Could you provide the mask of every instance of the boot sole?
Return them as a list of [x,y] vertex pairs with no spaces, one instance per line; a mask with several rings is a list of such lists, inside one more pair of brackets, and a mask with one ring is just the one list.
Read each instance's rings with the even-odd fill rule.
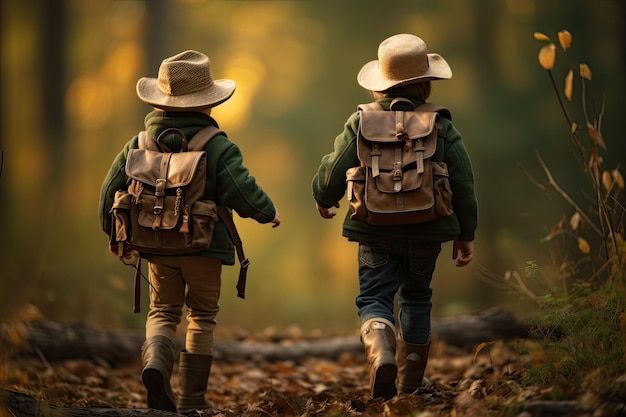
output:
[[149,368],[142,371],[142,380],[148,392],[147,399],[148,407],[152,409],[156,409],[165,411],[176,412],[176,406],[174,400],[171,396],[169,385],[164,376],[158,369]]
[[372,398],[382,398],[389,399],[394,397],[397,393],[395,384],[397,375],[397,366],[394,364],[383,364],[376,369],[375,378],[373,385],[372,392]]

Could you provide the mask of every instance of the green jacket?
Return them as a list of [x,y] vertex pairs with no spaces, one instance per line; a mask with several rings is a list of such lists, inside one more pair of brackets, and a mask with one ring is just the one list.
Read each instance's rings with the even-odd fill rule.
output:
[[[475,237],[475,232],[478,223],[477,204],[474,188],[474,178],[470,158],[460,135],[450,120],[439,116],[436,121],[442,124],[445,137],[438,137],[437,153],[433,156],[433,160],[446,162],[449,171],[453,200],[454,215],[426,223],[392,226],[371,226],[362,221],[352,220],[348,209],[343,225],[343,235],[350,240],[359,241],[372,241],[391,238],[400,238],[425,241],[438,241],[442,242],[452,240],[472,241]],[[342,199],[346,191],[346,169],[360,165],[356,150],[356,139],[360,117],[358,112],[354,112],[348,119],[341,134],[336,137],[333,152],[324,156],[312,183],[313,198],[321,207],[330,208]],[[385,110],[389,109],[392,98],[378,100]],[[413,102],[417,105],[422,104],[421,100]]]
[[[261,223],[268,223],[275,217],[276,211],[271,199],[256,183],[255,179],[243,164],[243,157],[239,147],[224,135],[217,135],[205,147],[207,158],[207,182],[205,192],[206,198],[235,210],[240,217],[253,219]],[[129,149],[136,149],[138,145],[138,136],[134,136],[124,147],[114,160],[102,185],[99,204],[99,215],[101,227],[105,233],[111,234],[111,219],[110,214],[115,192],[127,188],[127,177],[125,173],[125,165]],[[150,137],[155,138],[165,129],[173,127],[181,130],[191,141],[196,133],[206,126],[213,125],[217,127],[216,121],[211,117],[201,113],[193,112],[189,113],[154,111],[145,116],[145,129]],[[233,265],[235,261],[233,244],[223,223],[218,221],[215,228],[212,243],[209,249],[199,255],[221,259],[226,265]],[[180,140],[173,135],[166,138],[165,143],[174,153],[180,149]],[[166,140],[171,139],[172,144]]]

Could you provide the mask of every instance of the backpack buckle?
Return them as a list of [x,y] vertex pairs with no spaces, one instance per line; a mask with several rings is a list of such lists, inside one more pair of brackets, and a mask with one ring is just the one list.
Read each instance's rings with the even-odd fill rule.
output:
[[403,174],[402,167],[402,162],[396,162],[395,161],[394,166],[392,173],[392,178],[394,182],[394,191],[399,193],[402,189],[402,178]]
[[155,192],[155,196],[160,197],[165,195],[166,181],[166,179],[162,178],[157,178],[156,181]]

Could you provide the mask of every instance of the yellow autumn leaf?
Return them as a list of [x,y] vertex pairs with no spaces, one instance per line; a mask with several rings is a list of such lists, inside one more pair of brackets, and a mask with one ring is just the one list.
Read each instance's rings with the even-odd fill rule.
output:
[[571,46],[572,40],[572,36],[567,30],[563,30],[563,31],[558,32],[558,37],[560,44],[564,51],[565,51]]
[[581,216],[579,212],[575,212],[570,219],[569,223],[572,230],[577,230],[581,220]]
[[549,41],[550,40],[548,36],[540,32],[534,32],[534,34],[533,35],[536,40],[547,41]]
[[589,244],[584,238],[580,237],[578,237],[578,249],[584,254],[589,254],[591,249]]
[[613,183],[613,178],[610,172],[606,170],[602,172],[602,183],[604,187],[607,191],[610,191],[612,187]]
[[570,70],[566,76],[565,81],[564,94],[568,101],[571,101],[573,88],[573,70],[570,69]]
[[554,66],[555,61],[556,57],[556,49],[555,44],[551,43],[542,47],[539,53],[538,59],[541,66],[546,70],[551,70]]
[[591,139],[595,144],[601,148],[606,151],[607,150],[606,145],[601,134],[595,127],[595,126],[590,123],[587,123],[587,128],[588,134]]
[[619,189],[623,189],[625,188],[625,184],[624,179],[622,175],[618,169],[617,168],[612,171],[612,177]]
[[581,77],[586,79],[590,81],[592,80],[592,74],[590,68],[584,63],[583,63],[579,65],[580,75]]

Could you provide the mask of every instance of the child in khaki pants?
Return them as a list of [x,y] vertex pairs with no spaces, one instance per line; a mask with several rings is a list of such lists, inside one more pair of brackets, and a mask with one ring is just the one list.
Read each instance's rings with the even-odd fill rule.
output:
[[[182,413],[213,407],[205,397],[212,361],[213,337],[219,305],[222,264],[233,265],[235,261],[233,243],[223,222],[216,222],[210,247],[196,253],[185,255],[141,255],[149,261],[150,307],[146,324],[146,340],[142,347],[142,378],[147,390],[147,401],[150,408]],[[235,81],[224,79],[216,80],[212,77],[209,58],[205,54],[189,50],[163,60],[157,78],[141,78],[137,84],[137,93],[140,99],[156,109],[145,116],[145,129],[148,136],[154,140],[166,129],[176,127],[192,144],[194,135],[207,126],[219,127],[211,115],[211,109],[229,99],[235,91]],[[240,217],[249,217],[261,223],[272,223],[274,228],[280,224],[280,217],[269,196],[259,187],[242,162],[243,158],[238,146],[224,134],[218,134],[205,147],[207,162],[207,179],[204,197],[237,212]],[[138,149],[138,136],[134,136],[124,147],[114,160],[102,186],[99,203],[101,227],[107,234],[111,234],[111,220],[109,215],[116,191],[125,189],[127,185],[125,166],[129,149]],[[177,402],[170,386],[170,378],[176,354],[173,342],[177,326],[181,321],[183,305],[187,307],[187,326],[185,347],[180,353],[179,376],[180,395]],[[175,152],[182,146],[168,135],[164,140],[168,148]]]

